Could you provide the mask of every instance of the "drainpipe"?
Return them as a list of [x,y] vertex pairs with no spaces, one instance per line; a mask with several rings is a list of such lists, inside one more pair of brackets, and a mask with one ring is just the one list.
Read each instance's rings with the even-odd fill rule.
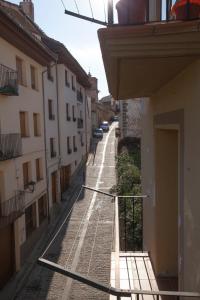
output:
[[50,215],[49,198],[49,181],[48,174],[47,157],[47,149],[46,132],[46,114],[45,103],[45,99],[44,82],[44,75],[47,71],[47,69],[42,72],[42,86],[43,102],[43,108],[44,124],[44,135],[45,151],[45,170],[46,174],[47,190],[47,211],[48,223],[50,223]]
[[[47,73],[47,69],[42,72],[42,86],[43,102],[43,106],[44,124],[44,133],[45,151],[45,168],[47,183],[47,209],[48,219],[48,223],[50,223],[50,213],[49,196],[49,182],[48,171],[47,154],[47,149],[46,132],[46,115],[45,102],[45,98],[44,81],[44,74]],[[57,66],[57,60],[56,63],[50,66],[51,68],[55,66]],[[57,74],[56,72],[56,76],[57,77]],[[56,78],[56,80],[58,79]]]
[[[60,181],[59,179],[60,184],[59,189],[60,187],[60,196],[61,194],[61,176],[60,172],[61,168],[61,154],[60,137],[60,127],[59,110],[59,96],[58,79],[58,64],[56,61],[56,90],[57,100],[56,98],[57,102],[57,119],[58,135],[58,144],[59,160],[59,177]],[[61,198],[60,199],[61,201]]]
[[85,97],[85,101],[86,99],[85,104],[85,136],[86,148],[85,146],[86,152],[86,159],[87,161],[88,153],[88,148],[87,144],[88,140],[87,139],[87,116],[86,103],[88,106],[88,102],[86,101],[88,101],[86,92],[86,88],[85,90],[85,95],[86,93]]

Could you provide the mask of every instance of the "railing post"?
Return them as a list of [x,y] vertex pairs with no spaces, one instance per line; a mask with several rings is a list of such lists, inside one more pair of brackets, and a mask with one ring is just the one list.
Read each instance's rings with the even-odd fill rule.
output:
[[127,211],[126,202],[126,198],[123,202],[125,203],[124,208],[124,231],[125,229],[124,233],[125,245],[125,253],[127,250]]
[[114,21],[113,14],[113,0],[108,0],[108,25],[113,25]]

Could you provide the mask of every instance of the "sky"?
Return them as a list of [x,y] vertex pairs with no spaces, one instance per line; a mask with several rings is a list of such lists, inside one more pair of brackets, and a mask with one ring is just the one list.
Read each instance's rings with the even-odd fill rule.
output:
[[[35,14],[35,21],[47,35],[63,43],[88,74],[89,70],[93,77],[94,76],[98,78],[100,94],[99,95],[100,98],[109,94],[106,79],[97,32],[98,29],[104,27],[92,23],[69,16],[64,13],[64,7],[62,3],[63,2],[67,10],[77,12],[75,2],[75,0],[31,0],[34,4]],[[93,8],[94,17],[98,19],[105,20],[104,9],[104,2],[107,8],[107,0],[90,0]],[[91,17],[91,13],[89,4],[89,0],[76,0],[80,13]],[[18,4],[19,4],[20,0],[11,0],[9,1]],[[114,0],[115,4],[118,0]]]

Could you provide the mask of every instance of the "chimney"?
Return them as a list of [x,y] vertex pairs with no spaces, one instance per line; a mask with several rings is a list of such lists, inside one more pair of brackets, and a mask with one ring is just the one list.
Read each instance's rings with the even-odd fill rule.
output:
[[20,2],[20,7],[25,14],[29,17],[30,17],[31,20],[34,21],[34,6],[31,0],[23,0],[23,2]]

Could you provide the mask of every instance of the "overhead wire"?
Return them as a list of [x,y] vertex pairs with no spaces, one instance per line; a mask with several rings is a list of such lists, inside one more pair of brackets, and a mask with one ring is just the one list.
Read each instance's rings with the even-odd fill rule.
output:
[[61,0],[61,2],[65,10],[66,10],[66,7],[63,0]]
[[93,8],[92,7],[91,0],[89,0],[90,9],[91,11],[92,17],[94,20]]
[[80,14],[77,2],[76,0],[74,0],[74,1],[78,14]]
[[104,8],[104,10],[105,22],[107,21],[106,11],[106,7],[105,0],[103,0]]

